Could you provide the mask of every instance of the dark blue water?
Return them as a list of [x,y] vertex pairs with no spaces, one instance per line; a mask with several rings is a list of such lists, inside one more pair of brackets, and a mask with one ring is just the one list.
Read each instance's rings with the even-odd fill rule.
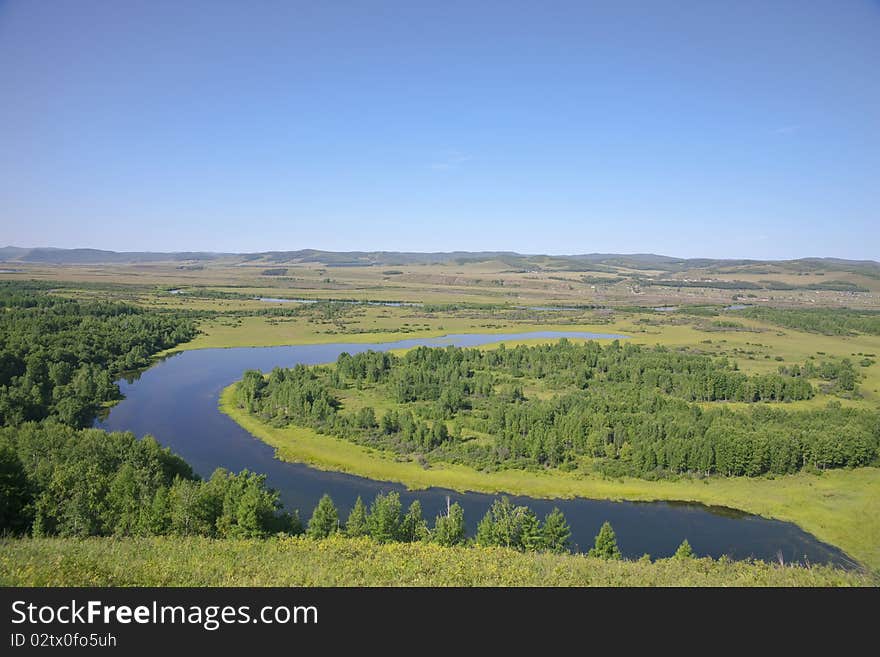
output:
[[[256,348],[206,349],[177,353],[142,373],[136,380],[119,382],[125,397],[99,425],[107,430],[129,430],[140,436],[150,434],[187,460],[202,477],[221,467],[234,471],[245,469],[268,475],[268,483],[279,491],[286,508],[297,508],[306,520],[322,494],[330,493],[345,518],[358,495],[368,503],[379,491],[399,490],[405,505],[418,498],[429,521],[446,506],[446,496],[462,505],[471,532],[496,496],[435,489],[408,492],[403,486],[345,474],[321,471],[302,465],[275,460],[273,448],[256,439],[217,409],[220,390],[241,377],[243,371],[252,368],[268,371],[277,366],[290,367],[298,363],[313,364],[335,361],[339,353],[444,345],[470,346],[517,339],[574,337],[611,339],[625,336],[570,332],[542,332],[500,335],[452,335],[431,339],[411,339],[379,344],[335,344]],[[572,540],[579,549],[588,549],[604,520],[612,522],[622,553],[631,558],[647,553],[655,557],[670,556],[685,537],[699,555],[762,559],[824,563],[851,564],[844,553],[819,541],[793,524],[770,520],[732,510],[680,503],[637,503],[582,499],[550,500],[511,496],[515,503],[528,505],[542,516],[558,505],[572,526]]]

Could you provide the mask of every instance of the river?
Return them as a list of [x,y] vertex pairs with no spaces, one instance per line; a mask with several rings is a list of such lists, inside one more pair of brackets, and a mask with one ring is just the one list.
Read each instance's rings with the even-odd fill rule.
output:
[[[241,376],[245,369],[256,368],[266,372],[277,366],[290,367],[298,363],[316,364],[334,361],[340,353],[442,345],[472,346],[510,340],[538,338],[553,340],[563,337],[604,339],[625,338],[619,335],[548,331],[516,334],[464,334],[372,344],[341,343],[297,346],[192,350],[176,353],[133,378],[119,382],[124,397],[97,426],[112,431],[132,431],[139,436],[150,434],[189,462],[205,478],[220,466],[236,472],[245,469],[267,475],[269,485],[278,490],[285,507],[298,509],[305,521],[323,493],[331,494],[344,519],[358,495],[368,504],[379,491],[398,490],[405,505],[418,498],[429,523],[446,505],[447,496],[461,504],[471,533],[496,496],[474,493],[462,493],[435,488],[411,492],[398,484],[377,481],[346,474],[322,471],[300,464],[275,460],[273,448],[258,440],[217,409],[220,391]],[[611,521],[621,550],[625,557],[636,558],[646,553],[654,557],[670,556],[685,537],[699,555],[751,558],[819,563],[852,564],[851,560],[838,549],[821,542],[792,523],[771,520],[738,511],[687,503],[656,502],[642,503],[581,499],[549,500],[510,496],[515,503],[528,505],[541,517],[558,505],[570,523],[574,548],[587,551],[604,520]]]

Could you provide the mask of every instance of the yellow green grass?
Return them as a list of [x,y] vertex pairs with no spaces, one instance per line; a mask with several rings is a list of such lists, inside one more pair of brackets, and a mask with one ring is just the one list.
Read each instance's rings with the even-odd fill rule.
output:
[[220,409],[253,435],[275,448],[277,459],[305,463],[320,469],[345,472],[377,480],[397,482],[415,489],[437,486],[462,491],[518,494],[544,498],[584,498],[646,501],[663,500],[691,501],[736,508],[767,517],[794,522],[823,541],[836,545],[870,568],[880,571],[880,469],[832,470],[819,476],[804,473],[778,478],[717,478],[708,480],[648,481],[634,478],[612,479],[576,472],[504,470],[495,472],[482,472],[464,465],[444,464],[425,468],[416,462],[365,447],[302,427],[272,427],[237,407],[233,399],[233,385],[221,393]]
[[199,538],[153,537],[147,538],[33,539],[0,539],[0,586],[499,586],[875,586],[878,580],[869,574],[850,572],[825,566],[787,567],[759,562],[701,559],[674,559],[626,561],[606,561],[581,555],[521,553],[505,548],[459,547],[447,548],[432,544],[377,544],[368,539],[331,538],[318,541],[303,537],[242,540]]

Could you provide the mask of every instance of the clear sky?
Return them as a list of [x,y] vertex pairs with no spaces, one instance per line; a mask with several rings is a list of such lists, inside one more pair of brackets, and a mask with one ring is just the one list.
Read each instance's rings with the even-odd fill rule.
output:
[[512,250],[529,253],[652,252],[678,256],[777,258],[819,256],[880,259],[880,2],[865,0],[545,1],[326,2],[0,1],[0,245],[156,250]]

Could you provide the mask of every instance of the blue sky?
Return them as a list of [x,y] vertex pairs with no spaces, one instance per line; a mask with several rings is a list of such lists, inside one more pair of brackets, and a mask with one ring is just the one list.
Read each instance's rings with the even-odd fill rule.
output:
[[19,245],[145,250],[251,251],[308,248],[339,250],[513,250],[529,253],[652,252],[681,256],[778,258],[820,256],[880,259],[880,2],[850,0],[642,2],[290,2],[0,1],[0,243]]

